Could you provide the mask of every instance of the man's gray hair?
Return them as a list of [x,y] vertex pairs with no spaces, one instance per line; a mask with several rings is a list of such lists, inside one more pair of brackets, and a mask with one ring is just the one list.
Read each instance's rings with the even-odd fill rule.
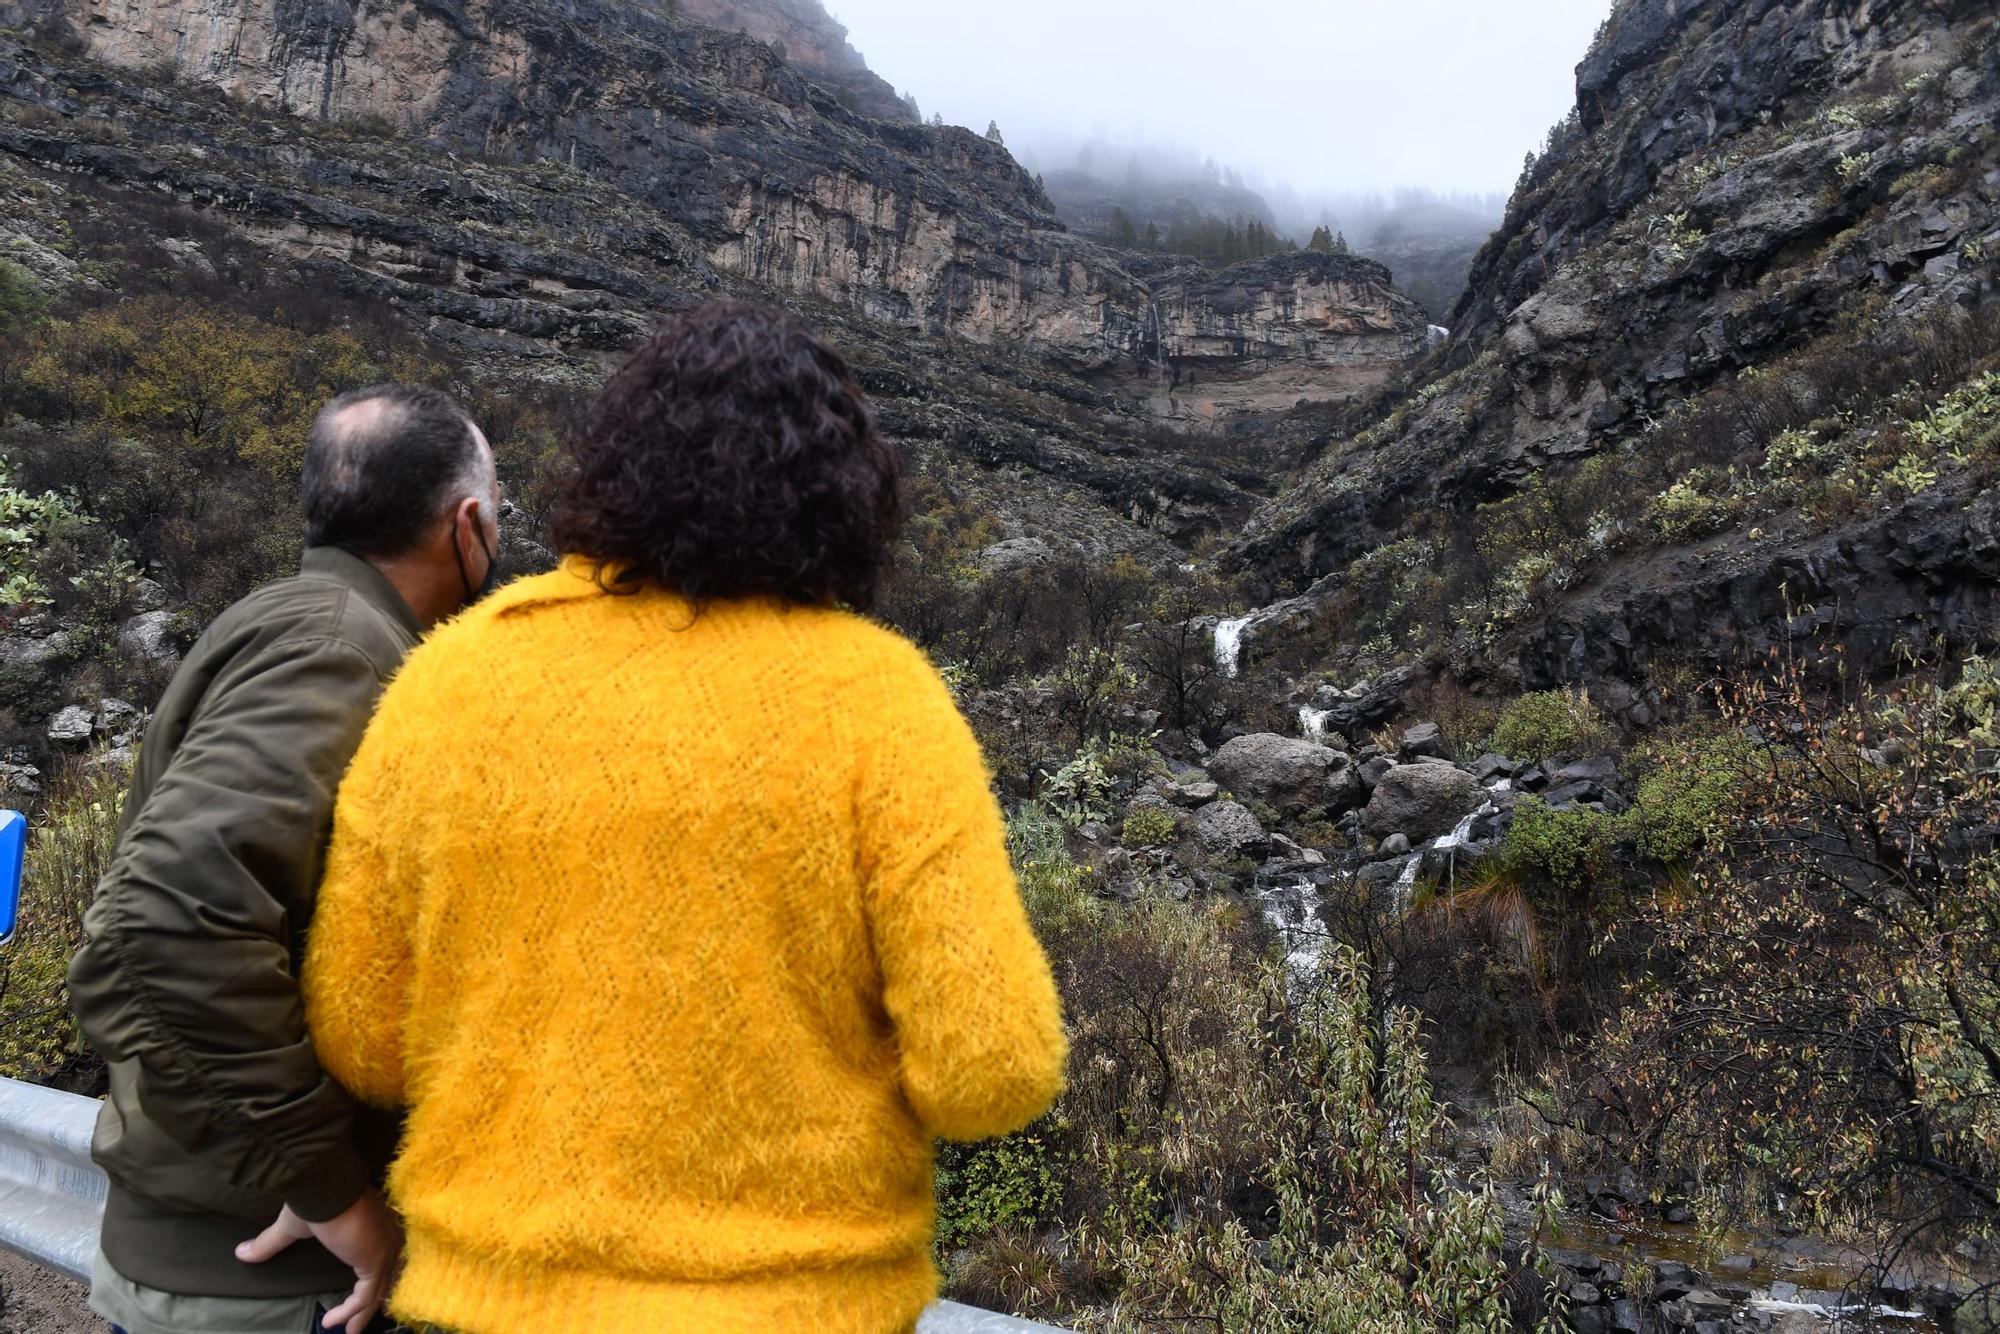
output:
[[313,424],[305,455],[300,492],[307,546],[336,546],[367,557],[397,557],[418,547],[449,507],[467,496],[484,497],[491,480],[490,467],[478,445],[471,418],[451,396],[429,387],[383,384],[343,393],[324,406]]

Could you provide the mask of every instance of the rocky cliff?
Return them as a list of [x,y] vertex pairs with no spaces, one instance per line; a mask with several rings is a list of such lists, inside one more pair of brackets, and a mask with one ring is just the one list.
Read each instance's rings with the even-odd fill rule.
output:
[[269,0],[8,0],[0,19],[41,39],[44,58],[79,53],[90,66],[214,87],[247,109],[361,128],[456,157],[571,172],[619,195],[610,211],[624,220],[643,210],[658,214],[656,252],[697,282],[710,270],[847,305],[910,329],[1026,348],[1093,372],[1119,375],[1139,366],[1152,296],[1107,251],[1067,233],[1034,180],[1001,147],[962,129],[914,125],[900,101],[855,93],[860,75],[838,27],[808,0],[698,0],[661,10],[591,1],[554,8],[538,0],[408,3],[375,12],[339,3],[301,7]]
[[1356,389],[1376,384],[1425,350],[1427,320],[1423,309],[1393,285],[1389,269],[1370,259],[1306,251],[1243,262],[1216,274],[1181,260],[1134,259],[1131,267],[1144,278],[1152,298],[1145,350],[1164,369],[1166,382],[1159,392],[1168,415],[1209,421],[1289,408],[1302,399],[1324,398],[1329,383]]
[[673,0],[669,10],[715,28],[741,32],[779,50],[787,61],[836,94],[847,108],[876,119],[916,122],[915,108],[898,96],[892,86],[869,69],[862,55],[849,43],[846,29],[829,15],[819,0]]
[[[1934,450],[1905,455],[1912,426],[1985,355],[1982,316],[2000,289],[2000,30],[1992,6],[1967,0],[1624,0],[1578,70],[1578,105],[1525,176],[1454,314],[1451,339],[1368,429],[1332,436],[1310,476],[1255,517],[1236,549],[1275,594],[1309,590],[1324,619],[1350,616],[1373,551],[1462,551],[1452,596],[1465,598],[1431,640],[1465,669],[1531,684],[1615,677],[1631,688],[1640,665],[1699,640],[1705,651],[1784,638],[1788,601],[1842,608],[1823,629],[1881,645],[1886,623],[1966,641],[1993,630],[1991,615],[1948,589],[1988,559],[1974,551],[1945,559],[1936,494],[1983,503],[1984,485],[1962,451],[1933,467]],[[1842,504],[1799,504],[1781,454],[1798,438],[1826,452],[1811,466],[1845,479]],[[1555,506],[1535,553],[1499,529],[1533,505]],[[1901,397],[1874,377],[1891,364],[1922,389]],[[1686,561],[1657,565],[1659,549],[1698,546]],[[1882,480],[1906,456],[1914,487]],[[1940,557],[1931,573],[1904,538]],[[1702,511],[1700,523],[1679,524],[1680,505]]]

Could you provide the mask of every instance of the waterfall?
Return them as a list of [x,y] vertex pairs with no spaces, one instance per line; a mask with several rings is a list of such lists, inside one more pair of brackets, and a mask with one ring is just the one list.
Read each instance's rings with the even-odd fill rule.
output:
[[1413,895],[1412,891],[1423,861],[1422,851],[1409,856],[1393,888],[1394,907],[1398,916],[1408,912],[1412,903]]
[[1233,679],[1238,676],[1240,668],[1240,655],[1244,632],[1250,621],[1249,617],[1218,620],[1214,630],[1214,648],[1216,665],[1224,676]]
[[1318,974],[1328,934],[1320,915],[1322,900],[1318,885],[1301,877],[1266,886],[1259,891],[1261,915],[1286,948],[1285,970],[1290,981],[1303,986],[1310,983]]
[[1307,739],[1324,743],[1327,733],[1327,723],[1331,716],[1331,710],[1305,705],[1299,708],[1299,717],[1302,733]]

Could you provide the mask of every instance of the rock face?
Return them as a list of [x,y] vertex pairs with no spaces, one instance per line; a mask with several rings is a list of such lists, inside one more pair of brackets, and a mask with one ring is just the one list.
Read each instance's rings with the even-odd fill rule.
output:
[[1360,803],[1363,794],[1359,774],[1349,755],[1312,742],[1269,733],[1238,736],[1221,746],[1206,764],[1209,771],[1233,792],[1264,802],[1287,815],[1345,811]]
[[[1232,549],[1280,601],[1252,627],[1270,645],[1299,625],[1318,633],[1342,616],[1347,574],[1358,559],[1401,538],[1453,530],[1484,505],[1597,458],[1646,457],[1656,430],[1684,405],[1736,391],[1770,368],[1786,372],[1860,331],[1893,332],[2000,299],[2000,20],[1979,0],[1851,5],[1841,0],[1622,0],[1578,71],[1576,111],[1522,181],[1413,393],[1397,411],[1330,443],[1300,483],[1255,514]],[[1866,670],[1894,668],[1893,644],[1939,633],[1962,645],[2000,631],[1985,584],[1986,498],[1969,481],[1886,515],[1887,503],[1760,524],[1702,546],[1682,537],[1621,543],[1615,530],[1589,578],[1566,568],[1499,642],[1454,647],[1456,674],[1493,677],[1501,690],[1599,682],[1631,721],[1646,722],[1643,671],[1660,656],[1757,647],[1787,634],[1786,598],[1815,605],[1812,634],[1833,633]],[[1791,380],[1788,425],[1830,415],[1828,382]],[[1777,434],[1746,412],[1719,455]]]
[[1377,782],[1364,813],[1365,828],[1378,835],[1401,833],[1415,843],[1450,831],[1462,817],[1480,807],[1484,795],[1478,782],[1468,773],[1448,764],[1421,763],[1391,767]]
[[[91,60],[123,70],[168,71],[263,111],[371,127],[444,150],[583,175],[624,197],[594,221],[599,230],[630,225],[635,204],[670,223],[649,239],[676,267],[739,276],[787,293],[833,300],[902,327],[1030,348],[1100,373],[1140,376],[1154,335],[1154,293],[1109,251],[1067,233],[1039,186],[1002,147],[964,129],[921,126],[857,64],[839,28],[810,0],[694,0],[671,12],[595,0],[553,8],[543,0],[486,0],[370,11],[334,5],[300,12],[271,0],[135,0],[108,11],[99,0],[6,0],[0,21],[81,49]],[[1382,327],[1383,296],[1361,283],[1304,282],[1257,272],[1235,285],[1272,297],[1237,320],[1274,348],[1311,345],[1306,366],[1324,394],[1348,387],[1358,369],[1379,375],[1409,347],[1408,331]],[[1337,308],[1348,298],[1363,303],[1349,318]]]
[[1374,384],[1424,350],[1428,316],[1416,303],[1393,286],[1390,271],[1374,259],[1305,251],[1247,261],[1215,274],[1183,261],[1134,261],[1133,269],[1147,277],[1153,304],[1149,312],[1153,356],[1168,370],[1169,414],[1205,418],[1289,408],[1302,398],[1324,397],[1330,383],[1352,390]]
[[918,118],[912,106],[897,96],[893,87],[874,73],[848,41],[846,29],[828,14],[819,0],[676,0],[679,14],[709,26],[739,32],[777,48],[790,63],[818,83],[832,91],[845,107],[875,119],[915,122]]

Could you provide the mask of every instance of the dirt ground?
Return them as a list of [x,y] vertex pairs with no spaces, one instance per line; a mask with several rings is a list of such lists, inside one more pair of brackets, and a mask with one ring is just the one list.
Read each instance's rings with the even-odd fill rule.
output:
[[86,1287],[53,1273],[8,1252],[0,1251],[0,1334],[108,1334],[110,1326],[88,1311]]

